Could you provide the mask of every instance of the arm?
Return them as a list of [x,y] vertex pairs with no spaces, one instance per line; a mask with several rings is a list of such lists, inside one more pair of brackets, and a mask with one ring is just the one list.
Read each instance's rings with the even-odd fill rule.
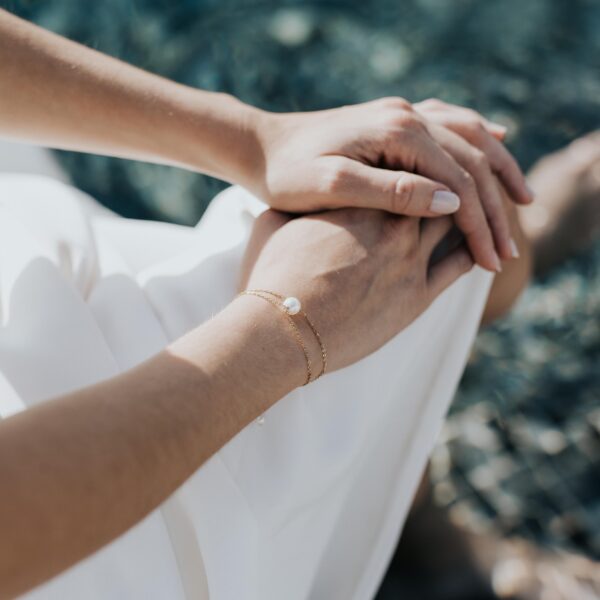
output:
[[[65,569],[123,533],[161,503],[228,440],[280,398],[305,381],[307,368],[302,354],[278,310],[259,298],[245,296],[236,298],[221,313],[137,368],[104,382],[49,401],[0,422],[0,598],[8,598],[25,591]],[[328,371],[344,367],[371,353],[414,320],[442,290],[471,268],[472,262],[466,250],[459,250],[427,269],[433,250],[452,225],[448,219],[429,220],[422,228],[418,219],[397,218],[378,211],[349,209],[288,221],[282,214],[269,211],[258,219],[248,251],[243,280],[250,288],[269,289],[298,296],[319,331],[328,351]],[[314,364],[320,364],[320,348],[304,327],[304,337]]]
[[184,86],[149,73],[37,27],[0,9],[0,134],[56,148],[82,151],[181,166],[207,173],[228,181],[251,186],[251,175],[261,170],[262,157],[256,134],[261,112],[225,94],[207,92]]
[[228,440],[283,395],[304,382],[304,361],[271,307],[254,299],[241,297],[211,321],[196,330],[153,359],[116,378],[48,402],[0,423],[0,598],[11,598],[62,570],[118,536],[166,499],[181,483]]
[[[59,148],[85,151],[181,166],[243,185],[276,209],[303,212],[352,206],[378,208],[404,215],[434,217],[455,212],[457,225],[464,233],[473,256],[480,265],[492,271],[500,270],[500,259],[512,259],[510,227],[492,174],[497,173],[516,202],[528,203],[531,199],[519,167],[498,139],[503,132],[471,110],[467,117],[444,119],[448,106],[415,105],[395,97],[332,110],[277,115],[253,108],[225,94],[211,93],[180,85],[128,65],[39,28],[0,10],[0,134]],[[465,120],[475,127],[463,127]]]

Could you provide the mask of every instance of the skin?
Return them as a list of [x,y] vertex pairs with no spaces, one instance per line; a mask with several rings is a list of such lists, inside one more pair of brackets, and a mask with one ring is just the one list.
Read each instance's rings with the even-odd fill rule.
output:
[[[241,287],[263,288],[300,297],[328,347],[329,371],[344,367],[371,353],[417,318],[438,295],[477,262],[496,270],[493,236],[484,215],[492,194],[461,163],[469,152],[484,152],[442,124],[456,113],[449,106],[436,123],[398,98],[303,115],[274,115],[249,107],[228,96],[194,90],[151,75],[63,39],[0,11],[0,87],[11,91],[0,95],[0,131],[4,135],[47,145],[183,166],[244,185],[279,209],[300,212],[340,209],[297,218],[270,210],[257,221],[242,271]],[[40,584],[119,536],[159,505],[228,440],[280,398],[305,381],[306,369],[302,354],[275,308],[257,297],[236,298],[222,312],[140,366],[117,377],[50,401],[0,422],[0,598],[10,598]],[[438,188],[459,192],[462,203],[455,220],[469,242],[433,265],[432,250],[453,226],[450,217],[422,220],[415,215],[431,216],[430,199]],[[504,169],[501,181],[523,202],[527,200],[519,172]],[[501,133],[477,116],[487,144]],[[501,145],[487,155],[490,171],[505,151]],[[308,349],[318,365],[318,346]]]
[[456,220],[477,263],[489,270],[500,271],[500,259],[511,259],[510,234],[491,175],[495,172],[518,204],[531,201],[522,173],[499,139],[503,130],[471,111],[459,113],[455,107],[428,102],[413,106],[402,98],[389,98],[338,109],[297,114],[272,114],[246,105],[229,96],[201,91],[157,77],[43,30],[0,10],[0,82],[11,93],[0,96],[0,131],[5,135],[53,147],[85,151],[175,165],[199,171],[245,186],[278,210],[301,212],[351,206],[383,209],[399,214],[431,217],[432,194],[439,190],[450,190],[461,198]]
[[533,266],[533,257],[531,243],[520,222],[520,217],[524,209],[515,206],[510,200],[506,192],[500,188],[503,203],[505,207],[509,225],[519,254],[519,258],[505,263],[503,271],[495,277],[482,318],[482,324],[486,325],[502,317],[508,312],[527,285],[531,277]]
[[[257,297],[240,296],[218,315],[169,347],[162,353],[123,375],[31,408],[0,423],[0,480],[5,493],[0,494],[0,599],[13,597],[53,576],[117,537],[155,508],[234,435],[284,395],[304,382],[306,370],[303,356],[274,308]],[[420,230],[418,218],[397,217],[377,210],[345,209],[328,214],[297,219],[284,224],[276,212],[264,217],[252,243],[255,257],[245,263],[250,284],[299,294],[329,349],[329,370],[340,369],[373,351],[416,318],[443,289],[472,267],[473,261],[463,247],[428,270],[431,251],[452,225],[448,219],[430,220]],[[282,246],[292,239],[297,245],[292,257],[282,259]],[[313,253],[318,244],[319,258]]]
[[483,132],[476,145],[445,126],[444,121],[454,125],[456,108],[449,105],[435,112],[436,121],[427,120],[430,103],[413,106],[402,98],[384,98],[373,102],[326,111],[274,116],[274,126],[267,128],[265,148],[267,163],[265,182],[259,193],[271,206],[294,211],[351,206],[370,206],[405,215],[436,216],[431,210],[431,199],[434,191],[441,189],[451,190],[460,197],[460,206],[455,216],[455,222],[466,238],[469,249],[478,264],[491,271],[501,271],[500,259],[513,259],[510,231],[497,184],[496,175],[517,203],[528,204],[532,198],[520,170],[511,156],[495,136],[501,136],[498,126],[489,126],[487,121],[473,112],[464,117],[469,127]]

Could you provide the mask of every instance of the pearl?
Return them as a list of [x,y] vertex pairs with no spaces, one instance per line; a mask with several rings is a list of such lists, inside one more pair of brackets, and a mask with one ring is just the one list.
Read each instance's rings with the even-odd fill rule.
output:
[[265,422],[265,417],[264,415],[260,415],[256,420],[257,424],[259,425],[263,425]]
[[297,297],[288,297],[283,301],[283,305],[289,315],[294,315],[299,313],[301,309],[301,304]]

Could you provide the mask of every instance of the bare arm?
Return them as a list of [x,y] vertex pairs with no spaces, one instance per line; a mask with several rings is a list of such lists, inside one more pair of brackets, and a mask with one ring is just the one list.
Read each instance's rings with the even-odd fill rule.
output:
[[[113,379],[50,401],[0,422],[0,598],[12,597],[55,575],[123,533],[161,503],[203,463],[241,429],[287,393],[305,381],[307,369],[302,353],[279,310],[258,297],[242,296],[233,301],[221,313],[142,365]],[[399,218],[376,210],[344,209],[326,214],[289,220],[283,214],[270,211],[257,220],[244,269],[246,286],[298,296],[317,327],[328,350],[328,371],[344,367],[371,353],[417,317],[442,290],[471,268],[472,262],[464,247],[427,269],[434,248],[451,227],[449,219],[430,220],[421,228],[418,219]],[[320,365],[320,348],[304,323],[302,331],[314,365]]]
[[497,138],[503,136],[497,126],[469,110],[447,120],[448,106],[430,103],[413,106],[404,99],[392,98],[332,110],[278,115],[251,107],[227,95],[197,90],[148,73],[39,28],[0,10],[0,134],[59,148],[85,151],[181,166],[243,185],[277,209],[300,212],[352,206],[378,208],[404,215],[433,217],[453,213],[477,263],[492,271],[500,270],[500,259],[512,259],[511,231],[492,173],[497,173],[516,202],[528,203],[531,199],[518,165]]
[[118,377],[32,408],[0,423],[0,598],[9,598],[58,573],[121,534],[155,508],[221,446],[280,397],[304,381],[303,359],[272,308],[251,298],[240,298],[214,319],[189,334],[166,351],[133,370]]
[[201,171],[228,181],[251,186],[250,177],[261,170],[262,155],[255,136],[261,112],[225,94],[207,92],[184,86],[144,71],[54,34],[16,17],[0,8],[0,134],[56,148],[76,150],[181,166]]

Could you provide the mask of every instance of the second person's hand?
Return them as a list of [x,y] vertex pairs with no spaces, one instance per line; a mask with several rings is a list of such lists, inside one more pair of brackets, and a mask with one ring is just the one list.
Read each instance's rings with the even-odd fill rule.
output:
[[[434,251],[453,226],[449,217],[423,220],[413,217],[401,217],[379,210],[347,208],[294,218],[278,211],[268,210],[256,220],[240,275],[240,289],[262,289],[300,298],[304,308],[314,322],[327,348],[327,370],[332,371],[349,365],[373,352],[415,320],[448,287],[473,267],[473,260],[463,244],[440,258],[434,258]],[[317,363],[320,359],[318,353],[314,356]]]

